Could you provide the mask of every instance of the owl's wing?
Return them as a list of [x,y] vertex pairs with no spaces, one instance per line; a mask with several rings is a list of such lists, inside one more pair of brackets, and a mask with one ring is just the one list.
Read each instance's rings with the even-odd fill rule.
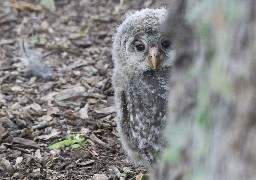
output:
[[127,97],[124,90],[117,90],[116,88],[115,93],[115,97],[117,117],[117,129],[121,138],[125,138],[126,140],[127,132],[128,131],[126,131],[129,125],[129,117],[128,108]]
[[127,122],[128,120],[128,109],[127,98],[124,91],[121,91],[121,108],[120,106],[122,113],[122,117],[120,118],[124,121],[122,122]]

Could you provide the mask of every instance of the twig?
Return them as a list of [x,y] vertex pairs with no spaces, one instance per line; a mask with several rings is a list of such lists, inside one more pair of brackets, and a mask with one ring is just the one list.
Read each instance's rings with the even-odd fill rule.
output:
[[1,67],[0,70],[1,71],[13,70],[17,69],[17,67],[9,66],[5,67]]

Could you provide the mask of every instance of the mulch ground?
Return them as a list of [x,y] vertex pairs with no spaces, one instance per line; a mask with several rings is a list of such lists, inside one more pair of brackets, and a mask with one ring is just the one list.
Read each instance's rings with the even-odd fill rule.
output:
[[[160,7],[165,4],[150,0],[145,1],[93,0],[66,0],[56,1],[56,11],[52,12],[39,6],[40,1],[28,1],[33,4],[24,4],[18,1],[0,1],[0,179],[93,179],[97,180],[114,179],[136,179],[137,175],[144,172],[141,168],[135,167],[129,162],[121,147],[116,130],[115,119],[115,113],[113,97],[114,93],[111,84],[111,80],[113,64],[111,58],[112,38],[115,32],[117,25],[121,23],[126,13],[146,7]],[[49,146],[67,139],[72,140],[77,139],[83,141],[74,143],[81,148],[69,145],[63,147],[50,149]]]

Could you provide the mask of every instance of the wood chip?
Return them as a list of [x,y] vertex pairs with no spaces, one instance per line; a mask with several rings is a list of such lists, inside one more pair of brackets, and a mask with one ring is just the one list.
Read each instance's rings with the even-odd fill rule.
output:
[[62,101],[77,97],[81,96],[85,91],[86,90],[84,86],[77,86],[67,89],[64,90],[60,92],[55,95],[55,101]]
[[38,139],[48,140],[54,137],[56,137],[61,133],[58,131],[59,130],[53,129],[50,134],[38,136],[35,138]]
[[23,157],[17,157],[15,162],[15,166],[19,166],[23,159]]
[[87,93],[83,93],[83,96],[88,97],[92,97],[97,98],[101,99],[99,98],[105,99],[106,97],[106,96],[101,94],[95,93],[89,93],[85,92]]
[[97,137],[93,132],[90,136],[90,139],[100,145],[107,147],[109,145],[98,138]]
[[2,158],[0,162],[1,165],[4,166],[5,169],[9,171],[10,169],[11,171],[12,167],[9,160],[7,160],[4,158]]
[[43,8],[39,5],[34,4],[26,2],[16,2],[16,1],[10,5],[12,6],[12,7],[16,9],[25,11],[26,10],[37,11],[41,11],[42,9]]
[[95,161],[96,160],[88,160],[90,161],[80,162],[76,163],[81,166],[85,166],[93,164]]
[[11,87],[11,91],[18,92],[24,91],[24,88],[20,87],[22,86],[15,85]]
[[89,106],[87,103],[83,108],[80,109],[79,114],[82,119],[88,119],[89,118],[88,114],[88,110]]
[[111,114],[115,112],[115,106],[112,106],[108,107],[100,109],[95,110],[93,111],[99,114],[103,114],[107,115]]
[[42,121],[50,121],[54,118],[53,117],[48,115],[44,115],[44,116],[37,118],[37,120]]
[[17,137],[14,137],[12,140],[13,143],[18,144],[16,145],[22,147],[26,148],[39,149],[39,145],[33,141],[31,140],[26,139]]
[[108,180],[108,176],[107,178],[106,174],[94,174],[93,178],[91,179],[96,180]]
[[51,89],[54,85],[54,83],[52,82],[48,82],[46,83],[41,85],[39,88],[40,91],[47,91]]
[[41,154],[40,149],[37,149],[35,152],[35,157],[39,158],[37,159],[42,159],[42,155]]
[[36,111],[37,112],[38,112],[42,111],[42,107],[38,104],[36,103],[34,103],[30,105],[30,108]]

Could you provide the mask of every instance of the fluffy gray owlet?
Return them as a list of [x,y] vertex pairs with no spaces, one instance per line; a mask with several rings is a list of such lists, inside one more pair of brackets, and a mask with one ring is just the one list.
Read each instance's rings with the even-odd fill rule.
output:
[[128,15],[121,25],[117,28],[117,32],[114,38],[113,48],[113,52],[114,69],[112,81],[115,94],[115,100],[117,112],[117,128],[124,149],[132,160],[137,164],[149,165],[154,162],[157,154],[163,149],[164,145],[161,135],[161,131],[165,125],[166,121],[166,109],[169,87],[168,81],[170,74],[170,68],[174,54],[171,48],[171,41],[163,34],[159,32],[160,25],[167,18],[167,13],[166,9],[144,9]]

